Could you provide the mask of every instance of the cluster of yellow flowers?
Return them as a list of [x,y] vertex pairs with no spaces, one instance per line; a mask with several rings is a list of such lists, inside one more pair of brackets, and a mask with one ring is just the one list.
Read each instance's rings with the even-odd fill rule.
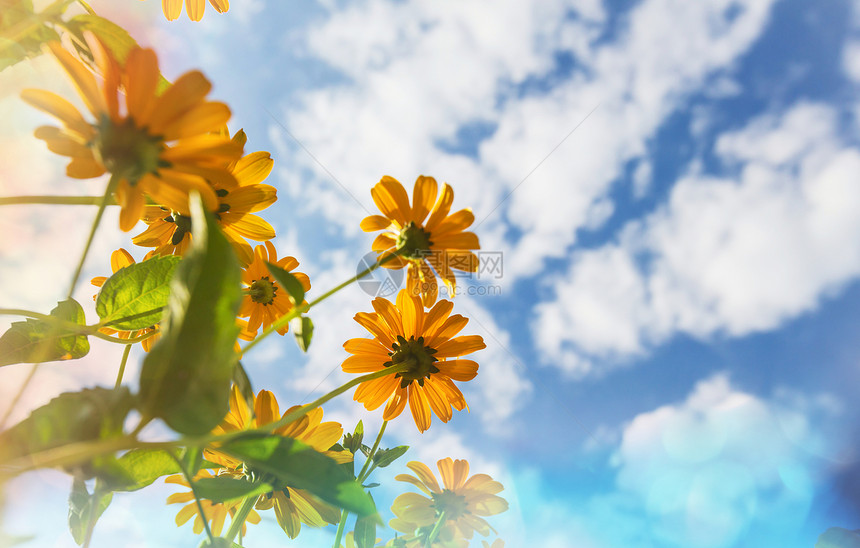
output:
[[[283,336],[289,327],[282,319],[299,305],[270,273],[269,263],[292,273],[306,292],[311,286],[308,276],[295,270],[300,263],[290,255],[279,258],[274,245],[275,229],[257,214],[277,201],[276,188],[264,183],[274,167],[269,152],[244,153],[247,138],[241,129],[231,137],[226,125],[232,113],[224,103],[206,99],[212,84],[198,71],[187,72],[170,85],[164,85],[154,51],[134,46],[122,62],[97,38],[87,34],[87,46],[94,62],[86,64],[55,41],[47,47],[74,83],[89,113],[82,113],[67,100],[46,90],[25,90],[22,99],[60,120],[62,127],[42,126],[34,132],[53,152],[68,157],[67,175],[78,179],[111,175],[106,194],[120,206],[119,227],[128,233],[142,221],[147,227],[131,241],[149,250],[143,260],[158,256],[185,254],[192,240],[190,194],[198,193],[234,250],[243,270],[244,297],[239,310],[240,339],[250,341],[273,326]],[[386,175],[371,189],[371,195],[381,214],[367,217],[359,224],[364,231],[382,231],[372,243],[380,267],[407,270],[407,284],[393,302],[381,297],[371,301],[372,312],[358,312],[354,318],[372,337],[346,340],[342,370],[349,374],[392,373],[359,383],[353,397],[371,411],[384,405],[382,416],[386,422],[399,416],[408,405],[419,432],[428,430],[434,413],[443,423],[468,406],[456,383],[475,379],[479,364],[463,357],[486,347],[480,335],[458,335],[468,323],[467,317],[453,313],[453,302],[438,299],[438,277],[453,296],[457,271],[476,271],[479,237],[467,230],[475,219],[468,208],[452,213],[453,188],[423,175],[416,180],[411,199],[401,183]],[[402,474],[395,479],[415,485],[424,494],[406,493],[394,500],[391,527],[402,534],[386,546],[467,546],[475,531],[485,537],[493,530],[483,518],[507,510],[507,502],[497,495],[503,487],[484,473],[469,477],[469,463],[449,458],[438,461],[442,487],[425,464],[409,462],[414,475]],[[244,521],[259,523],[259,511],[274,510],[277,521],[291,539],[299,534],[302,524],[319,527],[339,522],[341,511],[299,487],[281,482],[259,497]],[[287,424],[272,428],[271,433],[301,441],[339,463],[352,462],[354,453],[338,445],[344,430],[337,422],[323,422],[323,410],[318,408]],[[278,422],[298,405],[281,414],[273,393],[262,389],[250,402],[234,386],[228,414],[213,435],[259,428]],[[206,525],[219,536],[228,515],[236,515],[239,502],[198,501],[192,491],[171,495],[167,502],[185,504],[175,518],[179,526],[194,518],[193,532],[200,533]],[[252,473],[245,464],[211,446],[205,452],[206,464],[193,480],[222,476],[244,478]],[[147,352],[159,336],[158,324],[137,331],[102,330],[126,339],[150,335],[141,342]],[[110,256],[113,273],[136,263],[129,250],[119,249]],[[201,19],[205,5],[204,0],[186,0],[186,10],[192,21]],[[165,16],[174,20],[182,10],[183,0],[163,0]],[[208,0],[219,13],[228,10],[227,0]],[[170,476],[166,481],[191,487],[183,476]],[[93,278],[92,284],[101,288],[107,277]]]

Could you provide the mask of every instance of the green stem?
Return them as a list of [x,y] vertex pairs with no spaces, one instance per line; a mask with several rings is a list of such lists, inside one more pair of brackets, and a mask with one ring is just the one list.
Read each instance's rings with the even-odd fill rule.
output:
[[0,463],[4,472],[0,474],[0,484],[8,476],[14,476],[34,469],[67,466],[76,464],[103,455],[136,448],[158,450],[172,449],[191,446],[202,447],[214,444],[222,444],[252,432],[269,433],[299,418],[333,398],[361,383],[397,373],[402,370],[402,366],[392,366],[379,371],[358,377],[314,401],[286,415],[277,422],[253,429],[235,431],[223,434],[203,436],[163,442],[143,442],[137,439],[136,435],[149,420],[145,419],[131,435],[113,439],[72,443],[26,456],[7,463]]
[[406,367],[402,363],[379,371],[358,377],[349,381],[340,387],[322,396],[316,400],[292,412],[287,414],[278,421],[255,430],[262,432],[272,431],[282,427],[292,422],[324,404],[335,397],[347,391],[353,387],[365,382],[403,371]]
[[439,533],[445,521],[445,511],[443,510],[440,514],[433,528],[428,536],[425,544],[425,548],[432,548],[432,545]]
[[358,274],[335,287],[309,303],[295,307],[291,311],[274,322],[257,337],[242,349],[242,355],[247,354],[249,351],[272,333],[286,325],[293,319],[300,316],[314,306],[325,300],[329,297],[353,283],[366,276],[384,264],[397,257],[397,253],[392,253],[379,260],[373,265]]
[[244,498],[242,505],[233,517],[231,521],[231,525],[225,537],[228,541],[228,545],[232,545],[233,541],[239,533],[247,517],[258,499],[257,495]]
[[[375,454],[378,448],[387,425],[389,421],[385,420],[383,423],[367,458],[362,468],[357,477],[358,484],[363,484],[366,478],[365,473],[369,476],[368,466],[372,461]],[[340,543],[345,527],[348,515],[348,512],[344,509],[342,512],[335,539],[334,548],[340,548]],[[372,471],[373,467],[369,470]]]
[[337,528],[336,535],[334,543],[333,548],[341,548],[341,540],[344,532],[347,519],[349,513],[344,509],[342,512],[340,520]]
[[197,506],[201,518],[203,522],[205,531],[210,542],[210,545],[215,546],[215,538],[210,528],[207,517],[205,513],[200,499],[196,491],[194,482],[181,459],[171,451],[167,452],[178,465],[183,475],[188,483]]
[[100,203],[82,254],[72,279],[68,293],[67,299],[71,299],[95,235],[107,205],[120,181],[119,175],[112,174],[104,194]]
[[124,349],[115,385],[115,390],[121,386],[124,373],[129,355],[132,345],[126,345]]
[[[104,198],[100,196],[61,196],[49,195],[45,196],[26,195],[22,196],[0,197],[0,206],[7,205],[37,204],[50,205],[79,205],[98,206]],[[117,205],[115,200],[111,200],[107,205]]]
[[[368,467],[372,460],[378,448],[387,425],[388,421],[383,421],[383,422],[376,439],[360,473],[357,478],[360,483],[363,483],[369,475]],[[367,476],[364,475],[367,471]]]
[[[100,332],[99,330],[104,324],[84,325],[78,324],[64,320],[58,317],[24,309],[18,309],[0,308],[0,315],[15,315],[27,317],[43,321],[51,324],[56,327],[65,329],[66,333],[58,332],[50,336],[66,336],[69,334],[73,334],[93,336],[107,341],[120,344],[129,345],[142,341],[155,335],[155,331],[137,337],[125,339],[110,336]],[[116,323],[122,321],[126,319],[118,319],[111,323]]]

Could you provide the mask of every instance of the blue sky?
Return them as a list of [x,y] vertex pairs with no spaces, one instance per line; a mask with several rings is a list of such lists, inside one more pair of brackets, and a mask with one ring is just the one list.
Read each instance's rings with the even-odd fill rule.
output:
[[[226,15],[208,12],[201,23],[162,21],[157,1],[93,3],[98,11],[123,20],[142,44],[154,46],[169,78],[198,67],[214,82],[213,94],[233,109],[231,129],[246,128],[249,150],[272,151],[280,200],[265,213],[278,232],[277,249],[298,258],[319,293],[351,275],[373,240],[357,228],[361,218],[374,211],[369,189],[383,175],[392,175],[409,187],[420,173],[454,185],[456,208],[472,207],[483,250],[503,253],[504,276],[467,283],[473,294],[457,295],[454,306],[487,341],[478,377],[463,387],[471,408],[420,436],[406,420],[393,423],[385,443],[414,445],[405,461],[380,478],[383,507],[398,493],[393,477],[409,459],[465,458],[503,482],[513,509],[493,522],[510,547],[808,547],[828,527],[860,528],[856,444],[860,286],[860,148],[860,3],[789,0],[709,0],[432,2],[238,1]],[[344,382],[342,341],[363,333],[350,317],[370,307],[370,297],[355,286],[313,312],[317,332],[309,355],[300,355],[289,338],[264,345],[248,365],[255,387],[272,389],[283,403],[305,401]],[[89,222],[78,212],[46,215],[41,210],[9,214],[3,233],[43,241],[36,253],[5,237],[0,296],[7,305],[49,308],[61,295],[12,285],[22,274],[46,287],[63,287],[73,251],[49,237],[51,226]],[[188,546],[191,531],[172,528],[173,509],[160,506],[169,489],[156,485],[138,497],[118,497],[96,532],[95,546],[121,537],[130,546]],[[6,510],[7,530],[42,535],[32,546],[71,546],[64,528],[65,479],[47,474],[18,481],[23,504]],[[39,120],[10,93],[0,96],[7,182],[22,176],[9,159],[28,153],[42,161],[26,188],[8,182],[9,193],[55,188],[62,168],[28,136]],[[64,390],[111,379],[110,351],[97,351],[80,368],[45,366],[19,414]],[[326,415],[351,427],[359,417],[374,430],[381,418],[345,398],[326,408]],[[49,62],[13,73],[16,83],[63,88]],[[105,233],[97,243],[104,256],[87,264],[92,276],[104,272],[110,250],[128,241]],[[274,522],[251,530],[248,546],[275,543]],[[300,537],[295,546],[324,546],[331,530]],[[62,182],[67,192],[93,192],[99,184]],[[33,257],[54,266],[38,270],[27,263]],[[158,527],[130,526],[143,515]],[[490,285],[499,294],[478,294]]]

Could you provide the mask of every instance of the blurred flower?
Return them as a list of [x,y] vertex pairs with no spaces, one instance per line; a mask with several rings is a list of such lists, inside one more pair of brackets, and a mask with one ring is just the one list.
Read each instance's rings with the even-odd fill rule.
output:
[[391,269],[399,269],[407,266],[407,287],[413,295],[420,295],[426,307],[431,307],[438,297],[437,275],[444,281],[451,295],[455,294],[456,279],[453,270],[475,272],[478,268],[478,259],[471,250],[480,249],[478,237],[474,233],[465,231],[474,221],[474,216],[468,208],[449,215],[450,208],[453,201],[453,190],[446,182],[437,201],[437,183],[433,177],[419,176],[415,182],[411,207],[406,191],[401,183],[392,177],[385,176],[371,190],[372,198],[383,215],[372,215],[363,219],[360,226],[366,232],[387,230],[376,237],[371,248],[380,254],[380,259],[396,250],[399,255],[382,266]]
[[[55,42],[47,45],[72,80],[95,121],[91,123],[68,101],[48,91],[31,89],[23,91],[22,98],[28,103],[54,116],[64,123],[64,127],[41,126],[34,133],[54,152],[71,158],[66,171],[70,177],[83,179],[97,177],[109,172],[118,182],[113,194],[120,206],[120,229],[130,231],[141,217],[148,196],[156,203],[185,215],[189,215],[188,196],[191,191],[199,192],[210,211],[219,208],[216,193],[207,181],[235,189],[236,181],[225,166],[241,156],[242,149],[225,136],[214,134],[230,119],[230,111],[226,104],[204,100],[212,85],[199,71],[185,73],[162,93],[158,93],[160,74],[155,53],[151,49],[132,48],[123,69],[97,38],[89,34],[87,41],[103,80],[100,85],[86,66]],[[120,101],[120,85],[125,89],[124,101]]]
[[[274,246],[270,241],[256,247],[253,262],[243,271],[242,280],[247,289],[240,308],[239,316],[248,318],[247,332],[256,333],[261,327],[265,330],[277,320],[291,311],[293,306],[289,296],[277,281],[271,279],[271,275],[266,265],[267,261],[289,271],[295,269],[300,264],[294,257],[284,257],[279,260]],[[308,276],[301,272],[289,272],[298,279],[307,292],[310,288],[310,282]],[[285,335],[288,330],[288,324],[277,329],[278,334]]]
[[[271,172],[273,164],[270,154],[262,151],[249,154],[228,164],[227,169],[236,179],[238,186],[230,187],[218,182],[213,185],[217,198],[218,206],[213,213],[226,238],[231,242],[242,265],[246,266],[252,262],[254,255],[251,246],[246,240],[265,241],[275,237],[275,232],[270,224],[253,213],[263,210],[277,200],[276,189],[269,185],[260,184]],[[182,255],[188,249],[191,239],[191,221],[190,217],[161,206],[146,206],[142,219],[148,226],[146,230],[132,239],[135,244],[145,247],[155,247],[154,254],[163,255]],[[246,140],[245,134],[241,129],[231,140],[239,147],[244,147]]]
[[497,538],[492,544],[489,544],[486,540],[482,540],[482,542],[483,548],[504,548],[505,543],[504,542],[501,538]]
[[[302,523],[316,528],[339,522],[340,510],[318,499],[307,491],[286,485],[278,485],[278,489],[260,496],[255,506],[259,511],[274,508],[277,521],[290,538],[295,538],[300,532]],[[335,422],[322,422],[323,410],[318,407],[300,418],[274,430],[273,433],[298,440],[340,463],[352,462],[353,456],[349,451],[331,451],[331,447],[337,443],[343,432],[342,426]],[[229,413],[213,433],[219,434],[264,426],[282,418],[277,401],[271,392],[262,389],[253,400],[253,416],[251,407],[235,386],[231,395]],[[206,459],[229,470],[242,469],[242,463],[216,450],[204,451]],[[284,415],[301,407],[294,406],[285,411]]]
[[503,490],[502,485],[485,474],[477,474],[469,478],[469,463],[465,460],[447,458],[438,461],[437,466],[443,481],[441,489],[431,470],[421,462],[413,461],[407,465],[416,475],[400,474],[395,479],[413,484],[430,498],[417,493],[405,493],[397,497],[392,504],[392,512],[397,516],[388,523],[394,530],[426,539],[440,518],[445,521],[437,537],[442,544],[451,543],[457,544],[472,538],[474,531],[486,537],[492,529],[483,517],[498,514],[508,509],[508,502],[496,494]]
[[[205,0],[162,0],[163,13],[168,20],[172,21],[177,19],[180,15],[182,10],[183,2],[185,2],[186,12],[190,20],[199,22],[202,18],[205,10]],[[223,13],[229,10],[229,0],[209,0],[209,2],[216,11]]]
[[[147,353],[160,336],[160,330],[158,324],[138,330],[128,331],[118,331],[109,327],[103,327],[98,331],[110,335],[116,333],[119,338],[124,339],[136,338],[148,334],[153,333],[154,334],[141,342],[142,347]],[[111,264],[112,272],[115,273],[121,269],[135,263],[134,259],[125,249],[121,248],[111,253]],[[107,280],[107,277],[99,276],[91,279],[91,284],[97,287],[101,288]],[[98,295],[97,293],[92,299],[96,300]]]
[[460,315],[449,316],[454,304],[443,299],[426,313],[419,298],[411,295],[404,289],[399,292],[395,304],[381,297],[372,301],[373,313],[359,313],[353,318],[374,335],[373,339],[356,338],[347,341],[343,347],[352,355],[343,362],[342,368],[344,372],[364,374],[380,371],[388,367],[406,364],[407,368],[401,372],[361,383],[355,392],[354,399],[363,403],[366,409],[373,410],[386,403],[382,418],[390,420],[400,415],[408,402],[414,420],[421,433],[431,425],[431,410],[445,423],[453,417],[452,406],[460,411],[467,407],[464,397],[453,381],[469,381],[477,375],[478,363],[458,358],[486,347],[482,337],[475,335],[452,338],[466,326],[468,319]]
[[[241,499],[220,503],[215,503],[206,499],[200,499],[206,521],[210,522],[210,528],[214,536],[220,536],[227,515],[234,516],[241,503]],[[204,529],[204,517],[200,515],[200,511],[195,501],[192,491],[170,494],[167,500],[167,504],[182,503],[188,503],[177,514],[175,521],[178,526],[182,526],[194,515],[193,533],[200,534]],[[252,509],[242,526],[242,535],[246,533],[246,523],[258,524],[261,520],[259,514]],[[165,478],[165,483],[174,483],[190,488],[189,484],[182,475],[173,475]],[[195,480],[214,477],[209,470],[203,469],[195,476]]]

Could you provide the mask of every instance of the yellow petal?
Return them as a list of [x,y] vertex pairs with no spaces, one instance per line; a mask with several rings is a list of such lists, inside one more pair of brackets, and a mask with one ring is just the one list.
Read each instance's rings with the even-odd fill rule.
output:
[[273,168],[273,160],[268,152],[259,151],[246,155],[239,160],[233,171],[240,185],[245,186],[259,184],[268,177]]
[[454,380],[464,382],[472,380],[477,374],[479,366],[475,361],[461,359],[457,360],[448,360],[435,363],[440,371]]
[[434,356],[438,358],[453,357],[457,357],[468,354],[486,348],[486,345],[480,335],[470,335],[468,336],[463,336],[448,340],[442,343],[436,348],[437,352]]
[[[146,127],[149,121],[149,117],[155,104],[155,95],[159,78],[159,72],[157,58],[153,50],[141,48],[134,48],[129,53],[126,63],[125,70],[127,82],[126,89],[126,103],[128,116],[136,121],[139,127]],[[181,10],[181,3],[177,2],[178,6]]]
[[160,135],[165,134],[168,127],[174,120],[184,114],[205,98],[211,89],[211,84],[200,71],[191,71],[180,76],[157,100],[150,121],[149,128],[152,134]]
[[392,225],[392,221],[387,217],[379,215],[371,215],[363,219],[360,224],[360,228],[366,232],[370,232],[385,229]]
[[445,218],[447,216],[453,201],[453,190],[446,182],[443,186],[442,191],[425,226],[426,229],[432,233],[435,229]]
[[35,89],[27,89],[21,92],[21,97],[24,101],[37,108],[55,117],[64,123],[69,128],[81,134],[86,134],[92,131],[92,127],[88,124],[80,113],[70,102],[55,94],[47,91]]
[[459,232],[464,230],[470,226],[474,221],[474,215],[470,209],[463,209],[449,216],[437,225],[433,233],[434,238],[443,236],[451,232]]
[[163,13],[168,20],[172,21],[177,19],[181,13],[183,0],[162,0]]
[[409,405],[414,421],[420,432],[426,431],[431,426],[431,417],[429,404],[424,394],[422,389],[418,387],[414,381],[408,388]]
[[437,182],[433,177],[419,176],[416,180],[413,192],[412,220],[418,224],[422,223],[433,206],[437,193]]
[[47,45],[53,54],[71,78],[85,104],[92,114],[98,119],[100,116],[108,111],[105,103],[104,96],[100,93],[99,88],[92,73],[79,61],[61,46],[59,42],[52,42]]
[[425,484],[430,490],[436,493],[441,493],[441,490],[437,482],[435,477],[429,467],[422,463],[417,461],[410,461],[406,466],[415,473],[419,480]]

